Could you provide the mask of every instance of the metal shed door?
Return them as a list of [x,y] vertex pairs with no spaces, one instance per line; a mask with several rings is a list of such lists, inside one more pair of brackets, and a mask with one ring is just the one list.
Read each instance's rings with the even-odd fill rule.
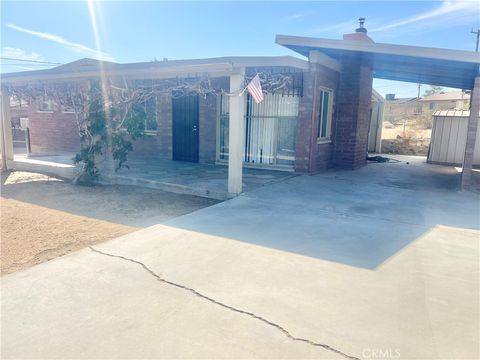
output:
[[173,96],[172,103],[173,139],[173,160],[194,162],[198,162],[199,156],[199,102],[198,95],[186,95],[177,97]]

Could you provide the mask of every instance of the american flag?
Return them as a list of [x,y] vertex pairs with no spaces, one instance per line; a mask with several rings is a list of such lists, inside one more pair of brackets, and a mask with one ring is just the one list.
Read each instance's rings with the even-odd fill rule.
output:
[[254,100],[257,104],[261,102],[264,99],[261,85],[259,75],[257,74],[249,83],[247,86],[248,91],[251,95]]

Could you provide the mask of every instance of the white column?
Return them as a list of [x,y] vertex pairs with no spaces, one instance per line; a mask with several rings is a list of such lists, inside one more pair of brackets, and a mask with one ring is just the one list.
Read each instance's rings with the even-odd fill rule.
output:
[[10,107],[10,99],[7,93],[0,93],[1,101],[1,117],[0,136],[1,148],[2,164],[2,168],[6,169],[6,162],[9,160],[13,160],[14,155],[13,150],[13,143],[11,122]]
[[228,175],[228,192],[233,195],[239,195],[242,191],[242,172],[243,158],[244,136],[244,99],[245,93],[241,96],[236,95],[241,91],[244,84],[245,68],[235,69],[234,70],[230,77],[230,93],[235,94],[229,97],[229,152]]
[[475,147],[477,131],[480,119],[479,115],[480,109],[480,76],[476,76],[474,88],[471,94],[470,107],[470,114],[468,123],[467,134],[462,170],[461,185],[462,189],[469,189],[471,184],[472,169]]

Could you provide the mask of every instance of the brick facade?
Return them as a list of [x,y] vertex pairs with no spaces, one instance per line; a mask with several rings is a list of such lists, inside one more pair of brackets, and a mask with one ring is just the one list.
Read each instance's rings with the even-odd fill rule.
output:
[[[342,63],[342,74],[324,65],[312,61],[303,77],[303,95],[300,99],[295,144],[295,172],[312,173],[335,165],[352,168],[358,167],[364,164],[368,137],[368,130],[370,118],[372,72],[362,59],[351,59]],[[38,112],[34,106],[30,106],[28,114],[30,121],[32,152],[62,152],[67,151],[78,152],[80,144],[74,115],[57,110],[50,112]],[[157,114],[158,128],[157,133],[134,141],[134,149],[131,155],[151,158],[172,159],[172,97],[168,94],[158,96],[157,103]],[[199,96],[199,162],[212,163],[216,162],[218,103],[218,95]],[[320,89],[330,89],[333,93],[332,102],[333,106],[330,139],[321,143],[317,143],[317,132],[319,120]],[[212,79],[212,87],[228,90],[228,77]]]
[[[37,153],[72,152],[77,152],[80,148],[80,142],[74,114],[64,113],[57,109],[52,112],[41,112],[36,110],[36,104],[30,105],[24,115],[29,117],[32,152]],[[134,150],[131,152],[131,156],[165,159],[172,159],[172,98],[168,93],[157,97],[157,115],[158,129],[156,134],[149,134],[142,138],[133,141]],[[217,95],[210,94],[204,97],[199,95],[199,162],[214,163],[216,158]],[[217,85],[224,82],[219,81]]]
[[31,150],[35,153],[70,152],[77,152],[80,148],[80,142],[78,129],[74,113],[65,113],[57,106],[53,112],[38,111],[35,103],[31,103],[28,109],[29,126],[30,132]]
[[[303,96],[300,100],[299,107],[299,112],[297,120],[297,125],[295,165],[295,171],[307,173],[315,172],[333,166],[333,154],[335,139],[336,107],[336,96],[338,88],[339,77],[339,73],[331,69],[319,64],[310,63],[309,67],[309,71],[304,74],[304,85]],[[330,141],[319,144],[317,142],[317,132],[319,120],[320,92],[321,88],[333,90],[333,105]]]
[[342,67],[337,104],[335,155],[335,165],[341,167],[353,169],[366,165],[366,159],[368,140],[368,135],[370,120],[370,114],[372,91],[373,74],[371,68],[364,58],[358,57],[353,59],[347,59],[342,62]]
[[[158,130],[156,135],[146,135],[144,138],[136,140],[133,144],[134,149],[131,156],[144,156],[153,158],[168,159],[172,159],[173,140],[172,105],[172,99],[170,95],[163,95],[158,98],[157,105],[157,112]],[[204,163],[214,163],[216,159],[216,141],[217,133],[216,129],[217,123],[217,95],[209,94],[204,97],[199,95],[199,162]]]
[[134,151],[130,154],[133,156],[143,156],[162,159],[172,159],[172,100],[170,94],[164,94],[157,97],[157,134],[147,135],[143,138],[133,142]]
[[199,100],[199,162],[204,163],[214,163],[216,159],[217,119],[217,96],[210,94],[205,97],[200,97]]

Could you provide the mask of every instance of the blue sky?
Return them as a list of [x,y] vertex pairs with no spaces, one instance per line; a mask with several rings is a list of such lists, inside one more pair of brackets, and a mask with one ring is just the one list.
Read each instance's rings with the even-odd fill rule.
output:
[[[49,68],[39,63],[29,63],[21,60],[32,60],[59,63],[65,63],[85,57],[97,57],[119,62],[135,62],[166,58],[171,59],[196,58],[235,55],[299,55],[274,43],[275,34],[284,34],[340,39],[342,34],[353,31],[357,26],[357,17],[367,17],[366,26],[371,37],[377,42],[471,50],[475,48],[475,36],[469,32],[480,27],[480,1],[443,1],[373,1],[258,2],[248,1],[240,2],[220,1],[214,2],[110,1],[1,1],[1,35],[2,57],[14,58],[19,60],[1,60],[1,72],[7,72]],[[417,85],[376,80],[375,87],[382,94],[393,92],[401,96],[416,96]]]

